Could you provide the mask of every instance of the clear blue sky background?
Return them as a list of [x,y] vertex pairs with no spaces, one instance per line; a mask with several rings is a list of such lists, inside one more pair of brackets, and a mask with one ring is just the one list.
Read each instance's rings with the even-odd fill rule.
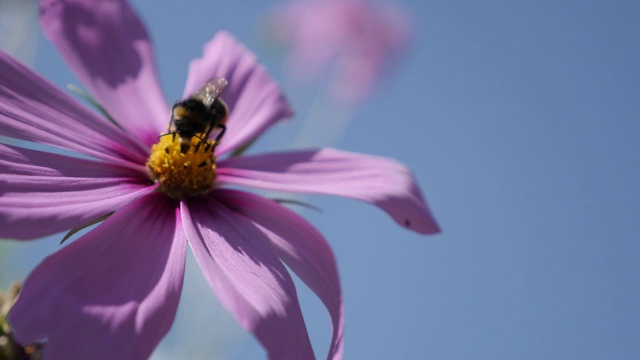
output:
[[[324,211],[302,213],[328,237],[338,259],[346,307],[345,358],[350,359],[631,359],[640,357],[640,234],[640,175],[638,160],[640,153],[640,2],[629,1],[404,1],[400,2],[416,16],[416,46],[375,99],[357,113],[338,146],[343,149],[393,157],[412,167],[444,232],[436,237],[425,237],[403,230],[377,209],[342,198],[314,197],[307,199]],[[279,55],[265,44],[261,35],[262,15],[278,1],[186,1],[180,7],[150,0],[133,1],[145,20],[155,41],[161,79],[168,100],[182,95],[188,61],[201,54],[201,46],[219,29],[228,29],[257,53],[277,79],[284,79]],[[224,359],[263,359],[262,349],[221,310],[196,269],[191,266],[177,325],[154,355],[158,360],[185,352],[199,358],[205,349]],[[291,124],[275,128],[256,147],[255,152],[287,148],[303,120],[312,98],[285,81],[284,86],[299,114]],[[319,358],[324,358],[330,337],[330,322],[319,301],[300,285],[299,290],[311,336]],[[10,264],[12,273],[23,277],[45,254],[58,248],[56,238],[10,248],[17,256]],[[60,86],[76,81],[52,47],[44,41],[39,46],[35,69]]]

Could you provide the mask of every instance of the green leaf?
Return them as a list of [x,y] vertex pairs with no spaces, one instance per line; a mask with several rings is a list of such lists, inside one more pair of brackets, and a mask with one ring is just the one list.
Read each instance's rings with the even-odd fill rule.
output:
[[281,204],[287,204],[300,206],[322,213],[322,209],[319,208],[313,205],[306,202],[301,201],[293,199],[287,199],[273,198],[271,199]]
[[91,221],[85,224],[72,229],[68,232],[60,242],[61,246],[65,241],[78,232],[88,227],[103,221],[109,217],[115,212],[110,212]]
[[101,113],[111,122],[115,125],[122,130],[124,130],[122,127],[94,98],[83,90],[76,86],[68,83],[67,88],[68,89],[76,94],[81,97],[92,105]]

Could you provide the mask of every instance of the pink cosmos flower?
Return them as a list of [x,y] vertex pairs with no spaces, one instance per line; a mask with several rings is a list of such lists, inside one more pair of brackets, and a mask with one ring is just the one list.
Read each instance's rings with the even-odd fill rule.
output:
[[412,32],[412,24],[410,16],[397,6],[369,0],[291,0],[288,4],[276,10],[270,23],[277,40],[292,45],[287,60],[287,69],[291,69],[295,77],[310,80],[317,79],[327,71],[331,72],[328,82],[330,92],[338,98],[350,102],[360,102],[374,93],[382,77],[389,68],[409,46]]
[[[9,318],[17,340],[25,344],[46,338],[43,357],[54,359],[146,359],[173,324],[183,282],[187,243],[213,291],[242,327],[253,333],[265,348],[270,359],[310,359],[314,357],[292,280],[284,263],[322,300],[330,315],[334,329],[327,359],[341,359],[343,348],[343,305],[335,258],[323,236],[301,217],[274,201],[228,186],[281,191],[345,196],[377,205],[402,226],[426,235],[439,231],[409,170],[394,160],[327,149],[232,157],[228,155],[292,113],[278,87],[254,56],[228,33],[220,32],[205,46],[202,57],[191,62],[184,94],[189,95],[214,76],[224,77],[230,83],[222,96],[230,110],[226,134],[213,153],[192,148],[184,155],[172,136],[158,136],[166,131],[170,112],[157,80],[151,43],[142,23],[125,1],[41,0],[40,21],[44,31],[103,109],[120,125],[113,124],[4,53],[0,53],[0,135],[53,146],[81,154],[82,158],[0,144],[0,237],[29,240],[71,229],[108,216],[101,224],[45,259],[28,277]],[[198,156],[205,156],[207,166],[193,165]],[[202,171],[215,180],[201,182]],[[188,187],[191,181],[200,181],[195,189]]]

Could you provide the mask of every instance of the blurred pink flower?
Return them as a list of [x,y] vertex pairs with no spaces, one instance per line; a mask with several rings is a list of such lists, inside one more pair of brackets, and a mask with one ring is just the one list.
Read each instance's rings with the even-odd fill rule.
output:
[[[343,358],[343,304],[335,259],[329,246],[320,233],[301,217],[274,201],[229,187],[244,186],[259,189],[345,196],[377,205],[403,226],[426,235],[439,230],[409,169],[390,159],[326,149],[223,158],[216,163],[214,187],[202,195],[175,199],[167,196],[151,178],[145,166],[152,146],[169,123],[169,108],[159,87],[151,43],[142,22],[125,1],[41,0],[40,22],[45,32],[95,99],[122,127],[113,124],[4,53],[0,53],[0,135],[57,147],[96,159],[91,160],[0,144],[0,237],[29,240],[74,228],[111,213],[100,225],[45,259],[29,276],[9,318],[17,340],[27,344],[45,338],[44,359],[146,359],[173,324],[182,287],[188,243],[212,290],[240,324],[257,337],[272,359],[310,359],[314,357],[292,279],[283,263],[296,273],[323,302],[331,316],[333,332],[328,359]],[[275,123],[291,115],[290,109],[276,84],[252,54],[228,33],[221,32],[205,45],[202,57],[191,62],[184,94],[188,95],[213,76],[225,77],[230,83],[222,96],[230,108],[226,134],[215,155],[227,155],[256,138]]]
[[410,45],[412,33],[412,18],[400,8],[392,4],[366,0],[293,0],[274,11],[269,24],[277,41],[290,45],[290,49],[286,62],[286,67],[297,79],[316,80],[329,71],[328,87],[331,93],[339,99],[351,102],[361,102],[376,92],[382,78],[391,66]]

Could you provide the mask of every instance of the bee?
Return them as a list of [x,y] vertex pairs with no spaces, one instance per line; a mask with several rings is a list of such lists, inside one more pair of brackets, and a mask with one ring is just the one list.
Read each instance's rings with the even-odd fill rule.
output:
[[[226,123],[229,113],[228,107],[223,100],[219,97],[229,82],[225,78],[217,77],[212,79],[190,96],[184,100],[175,103],[172,109],[168,133],[160,136],[173,135],[174,139],[178,134],[182,153],[186,153],[189,149],[191,140],[194,136],[202,141],[196,147],[195,151],[198,151],[202,143],[206,142],[213,130],[220,129],[215,138],[214,147],[219,143],[226,130]],[[210,144],[205,145],[205,151],[209,150]]]

